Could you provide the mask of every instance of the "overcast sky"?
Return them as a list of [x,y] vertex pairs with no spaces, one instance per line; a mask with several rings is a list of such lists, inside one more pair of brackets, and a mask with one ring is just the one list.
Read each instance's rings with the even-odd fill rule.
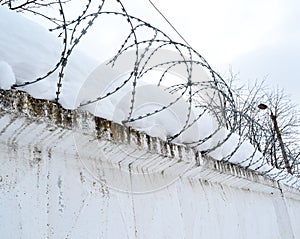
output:
[[[269,84],[285,88],[287,93],[291,94],[294,100],[300,105],[300,60],[300,1],[296,0],[204,0],[187,0],[183,1],[173,0],[151,0],[157,6],[184,37],[197,51],[203,55],[214,68],[221,73],[225,73],[230,65],[235,73],[239,72],[240,79],[253,81],[256,79],[263,79],[266,77]],[[144,0],[145,3],[149,1]]]
[[[300,105],[300,98],[299,93],[300,85],[299,81],[300,77],[300,29],[299,25],[300,19],[300,0],[195,0],[151,0],[157,6],[193,48],[206,58],[212,67],[222,75],[228,73],[230,66],[235,74],[239,72],[239,78],[251,81],[267,79],[267,83],[274,87],[278,86],[285,89],[296,103]],[[110,18],[108,21],[99,21],[98,30],[88,32],[93,41],[85,43],[90,47],[85,51],[102,56],[102,60],[115,54],[115,49],[109,49],[110,45],[121,45],[124,39],[118,35],[122,30],[121,25]],[[178,37],[177,35],[160,15],[156,11],[149,2],[149,0],[127,0],[123,2],[128,12],[132,15],[137,16],[149,22],[153,25],[169,33],[172,32],[172,36]],[[105,4],[114,4],[111,0]]]
[[[206,58],[212,67],[223,75],[228,74],[230,66],[234,73],[239,73],[239,78],[245,81],[265,80],[273,87],[284,88],[296,103],[300,105],[300,97],[298,92],[300,88],[300,18],[300,0],[191,0],[151,0],[156,6],[175,27],[190,45]],[[123,3],[130,14],[140,17],[168,33],[172,32],[171,28],[152,6],[148,0],[127,0]],[[113,27],[108,24],[104,24],[105,32],[110,34],[118,34],[119,26],[117,31],[112,31]],[[103,52],[104,46],[98,44],[99,50]],[[172,36],[178,36],[173,32]],[[118,39],[117,35],[114,39]]]

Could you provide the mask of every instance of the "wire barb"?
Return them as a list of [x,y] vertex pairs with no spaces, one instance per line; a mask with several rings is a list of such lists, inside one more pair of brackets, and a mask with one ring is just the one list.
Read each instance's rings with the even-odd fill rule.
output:
[[[206,155],[214,152],[238,134],[239,138],[228,154],[222,156],[221,160],[225,162],[232,162],[232,159],[243,146],[250,140],[254,148],[252,153],[242,160],[235,162],[239,166],[256,170],[261,174],[277,180],[295,180],[292,185],[299,185],[297,179],[293,178],[284,170],[279,171],[270,166],[266,153],[262,151],[257,141],[263,138],[263,125],[245,113],[238,110],[235,96],[227,82],[210,66],[203,56],[193,49],[190,45],[156,6],[149,0],[151,4],[155,9],[167,22],[182,39],[184,43],[174,41],[165,33],[151,24],[128,13],[122,0],[117,0],[119,10],[113,11],[103,11],[106,0],[102,0],[96,7],[92,7],[92,1],[88,0],[79,16],[72,19],[66,19],[66,4],[72,1],[53,0],[48,2],[35,0],[26,2],[18,5],[16,0],[13,5],[11,1],[0,1],[0,5],[7,5],[12,10],[32,13],[48,20],[55,25],[50,31],[56,31],[62,38],[63,47],[60,58],[54,66],[42,76],[32,81],[14,85],[15,88],[28,86],[37,83],[58,72],[58,78],[56,86],[55,101],[59,103],[64,81],[65,71],[68,66],[68,62],[75,48],[88,33],[95,22],[101,16],[112,16],[124,19],[124,27],[129,25],[129,33],[108,64],[113,67],[117,64],[121,57],[131,51],[135,52],[132,64],[132,68],[125,79],[116,87],[103,95],[99,95],[95,98],[91,98],[80,104],[80,106],[85,106],[102,100],[118,93],[126,85],[131,85],[131,99],[127,118],[123,120],[123,124],[131,124],[153,116],[172,108],[181,101],[187,102],[187,107],[182,124],[175,134],[168,136],[168,140],[173,142],[187,133],[208,114],[220,124],[204,137],[196,138],[184,143],[190,147],[195,148]],[[142,114],[134,115],[140,79],[146,75],[157,70],[161,70],[161,75],[152,82],[158,87],[167,86],[163,89],[174,96],[173,100],[166,103],[160,107]],[[183,69],[184,81],[174,82],[168,85],[168,75],[177,69]],[[56,8],[60,15],[59,19],[43,13],[44,8],[49,6]],[[170,50],[176,53],[176,57],[171,58],[157,57]],[[200,79],[197,73],[199,69],[209,77]],[[291,166],[298,167],[299,163],[295,161]],[[257,132],[255,139],[249,132]],[[259,108],[264,109],[265,105],[260,103]],[[275,144],[275,138],[267,143]],[[147,32],[150,36],[146,38],[143,32]],[[220,137],[221,131],[225,133]],[[252,131],[246,131],[252,127]]]

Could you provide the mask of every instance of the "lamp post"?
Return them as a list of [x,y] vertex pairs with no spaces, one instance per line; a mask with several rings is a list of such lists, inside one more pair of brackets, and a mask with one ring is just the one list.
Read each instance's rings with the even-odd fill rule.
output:
[[272,121],[274,129],[276,133],[277,138],[279,143],[283,158],[285,164],[285,168],[286,168],[288,173],[292,174],[291,166],[290,165],[288,158],[283,141],[281,133],[278,125],[276,113],[275,115],[272,110],[266,105],[262,103],[258,105],[258,108],[262,110],[269,109],[270,113],[270,117]]

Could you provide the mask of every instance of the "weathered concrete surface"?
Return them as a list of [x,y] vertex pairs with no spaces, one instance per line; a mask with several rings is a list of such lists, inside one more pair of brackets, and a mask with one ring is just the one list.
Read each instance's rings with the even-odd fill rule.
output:
[[16,91],[0,91],[0,238],[273,238],[300,238],[300,194],[297,190],[282,185],[277,182],[231,164],[219,162],[212,159],[202,157],[196,152],[183,146],[173,145],[130,129],[96,117],[84,112],[65,110],[53,103],[34,99],[24,93]]

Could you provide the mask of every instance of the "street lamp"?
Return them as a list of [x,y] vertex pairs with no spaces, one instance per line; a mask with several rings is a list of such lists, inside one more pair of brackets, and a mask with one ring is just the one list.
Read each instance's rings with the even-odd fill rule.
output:
[[291,166],[290,165],[285,148],[282,137],[280,130],[278,126],[277,117],[273,112],[266,104],[260,103],[258,106],[258,108],[262,110],[269,109],[270,113],[270,117],[273,123],[273,126],[276,133],[277,138],[279,143],[283,158],[285,165],[286,170],[287,168],[288,173],[292,174]]

